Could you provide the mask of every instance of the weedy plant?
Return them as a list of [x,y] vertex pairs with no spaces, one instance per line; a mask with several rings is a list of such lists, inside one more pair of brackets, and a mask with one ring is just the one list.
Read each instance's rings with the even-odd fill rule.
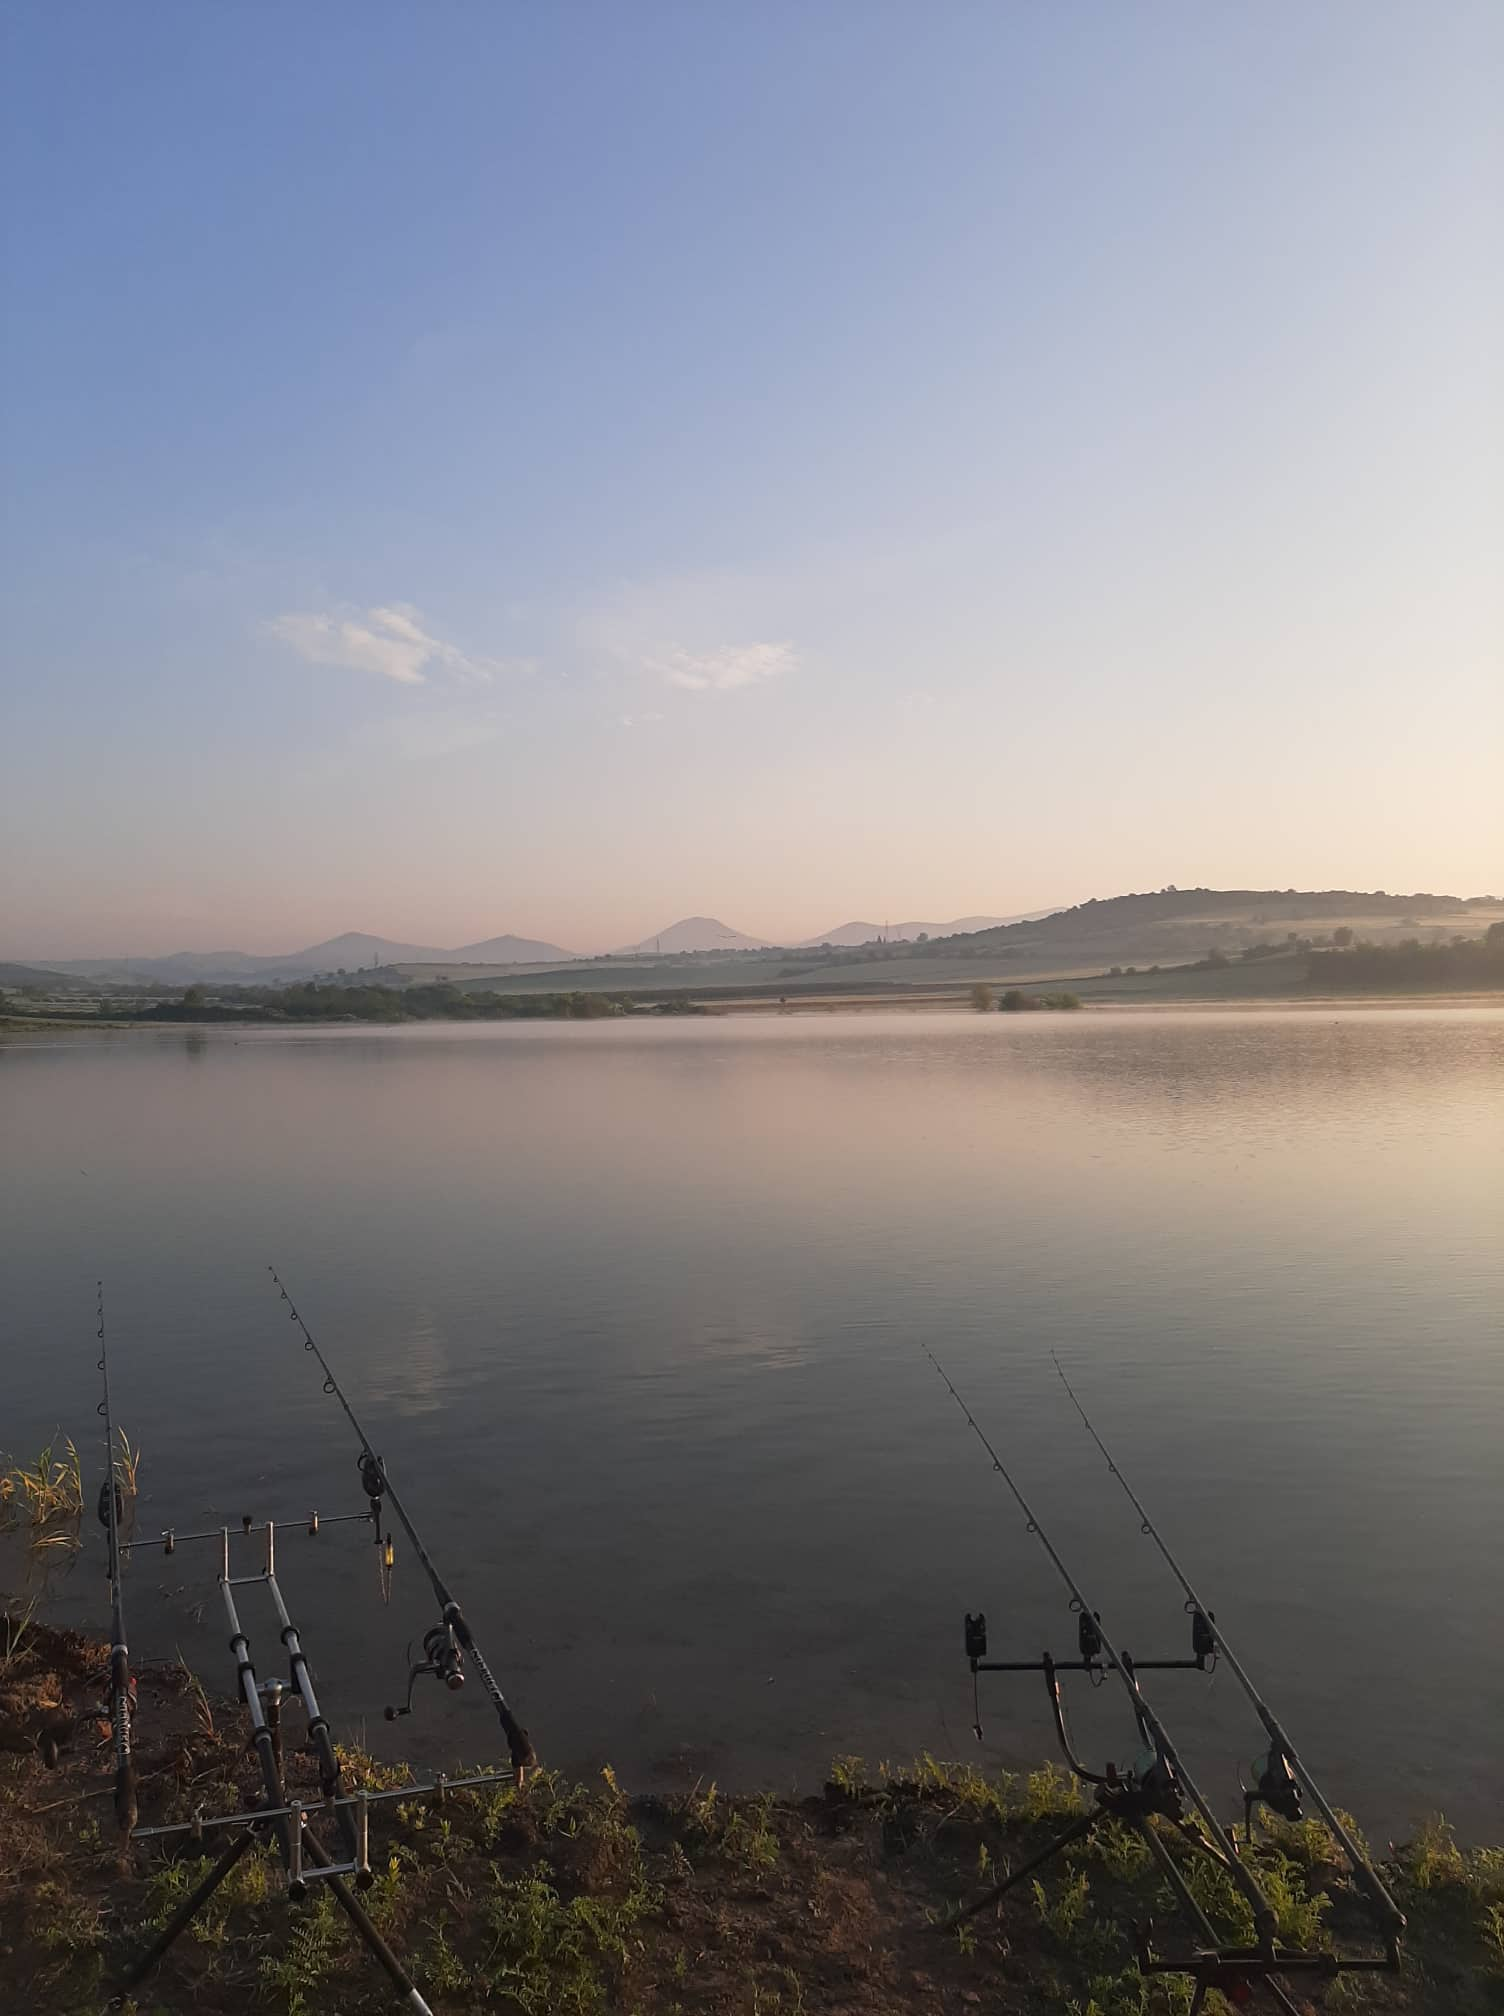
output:
[[842,1797],[854,1800],[860,1797],[864,1789],[864,1764],[862,1758],[852,1755],[845,1755],[834,1758],[829,1768],[828,1783]]
[[1036,1879],[1031,1886],[1037,1913],[1041,1923],[1063,1944],[1069,1943],[1086,1910],[1089,1891],[1088,1877],[1084,1870],[1080,1870],[1060,1886],[1051,1898],[1044,1884]]
[[55,1443],[46,1445],[32,1464],[14,1463],[0,1474],[0,1524],[12,1528],[24,1524],[35,1532],[59,1521],[78,1518],[82,1510],[83,1492],[80,1460],[71,1439],[63,1441],[63,1455],[58,1455]]
[[1086,1808],[1086,1799],[1076,1779],[1060,1766],[1052,1762],[1026,1776],[1021,1816],[1030,1822],[1079,1816]]
[[568,2016],[590,2016],[606,2008],[612,1978],[621,1976],[640,1942],[636,1927],[652,1911],[655,1899],[646,1886],[636,1881],[623,1898],[562,1897],[548,1877],[536,1871],[519,1877],[495,1876],[495,1896],[483,1907],[482,1918],[492,1940],[483,1968],[492,1986],[509,1996],[523,2016],[551,2016],[554,2011],[568,2012]]
[[33,1596],[19,1615],[8,1613],[0,1617],[0,1680],[4,1680],[24,1654],[38,1598]]
[[1012,1774],[1004,1772],[992,1778],[972,1764],[949,1764],[938,1760],[926,1751],[915,1761],[907,1775],[922,1796],[940,1798],[951,1802],[951,1816],[963,1816],[972,1821],[991,1820],[1003,1826],[1011,1813],[1010,1798],[1014,1782]]
[[269,1988],[283,1992],[289,2016],[309,2016],[319,1992],[332,1971],[342,1944],[342,1926],[336,1921],[333,1898],[326,1887],[318,1890],[295,1922],[295,1928],[282,1954],[263,1956],[260,1969],[263,1982]]
[[177,1652],[177,1665],[183,1677],[185,1690],[194,1703],[195,1720],[200,1734],[211,1740],[217,1735],[212,1705],[200,1677],[188,1665],[179,1648]]
[[772,1825],[773,1795],[765,1795],[754,1802],[749,1812],[734,1808],[728,1815],[721,1833],[720,1846],[723,1853],[752,1871],[766,1871],[777,1863],[779,1851],[777,1836]]
[[[133,1451],[125,1429],[121,1428],[116,1431],[121,1448],[115,1459],[116,1476],[123,1495],[127,1500],[134,1500],[138,1494],[138,1471],[141,1454],[140,1444]],[[68,1448],[72,1454],[72,1444],[68,1443]],[[77,1459],[75,1454],[74,1461],[76,1466]]]

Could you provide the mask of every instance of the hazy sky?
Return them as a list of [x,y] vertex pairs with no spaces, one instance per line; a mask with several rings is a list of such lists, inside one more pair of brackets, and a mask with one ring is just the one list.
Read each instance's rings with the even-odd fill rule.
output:
[[767,4],[91,4],[17,0],[3,29],[3,736],[0,740],[0,953],[18,957],[223,946],[279,951],[351,928],[449,945],[510,929],[584,948],[627,942],[693,910],[779,937],[862,918],[998,913],[1169,882],[1485,890],[1504,884],[1504,6],[1459,4]]

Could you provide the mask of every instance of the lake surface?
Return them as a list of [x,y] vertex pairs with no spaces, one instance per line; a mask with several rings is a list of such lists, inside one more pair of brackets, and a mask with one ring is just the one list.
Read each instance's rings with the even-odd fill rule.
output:
[[[1504,1012],[1482,1008],[1254,1013],[896,1014],[600,1024],[35,1036],[0,1043],[0,1449],[28,1457],[57,1426],[84,1444],[98,1490],[93,1280],[105,1277],[116,1416],[143,1447],[137,1531],[361,1508],[352,1434],[266,1279],[268,1260],[283,1272],[542,1754],[571,1769],[611,1762],[628,1785],[817,1785],[833,1754],[902,1760],[922,1751],[1030,1766],[1051,1750],[1044,1687],[1031,1677],[986,1683],[978,1753],[960,1618],[985,1607],[995,1657],[1073,1653],[1073,1622],[1047,1560],[918,1346],[937,1350],[1116,1637],[1143,1658],[1188,1650],[1181,1596],[1078,1422],[1049,1362],[1057,1350],[1104,1436],[1323,1783],[1379,1837],[1438,1807],[1476,1836],[1504,1813],[1500,1541],[1504,1531]],[[362,1526],[283,1540],[278,1569],[336,1731],[436,1764],[498,1754],[500,1738],[478,1685],[453,1698],[425,1682],[414,1718],[389,1731],[379,1720],[435,1607],[402,1535],[389,1610]],[[210,1548],[138,1553],[127,1581],[131,1645],[140,1658],[181,1652],[224,1692],[233,1686]],[[1260,1732],[1230,1676],[1163,1675],[1148,1690],[1213,1799],[1230,1811]],[[103,1625],[102,1542],[91,1518],[83,1555],[52,1591],[52,1615]],[[1076,1738],[1097,1761],[1134,1747],[1112,1687],[1075,1702]],[[245,1619],[263,1676],[279,1670],[274,1622],[249,1590]]]

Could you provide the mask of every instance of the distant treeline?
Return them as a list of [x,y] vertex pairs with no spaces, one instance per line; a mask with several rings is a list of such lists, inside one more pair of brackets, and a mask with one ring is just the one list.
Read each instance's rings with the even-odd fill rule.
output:
[[1065,1011],[1079,1009],[1082,1004],[1078,995],[1061,991],[1042,994],[1027,993],[1019,988],[1008,988],[998,1000],[989,984],[979,983],[972,987],[970,995],[973,1008],[980,1012],[1000,1011],[1010,1013],[1042,1011]]
[[1445,942],[1423,942],[1414,938],[1383,945],[1361,942],[1346,948],[1311,952],[1306,973],[1312,986],[1335,991],[1461,990],[1504,987],[1504,923],[1494,923],[1481,938],[1455,937]]
[[1080,1009],[1082,1004],[1079,996],[1072,992],[1060,991],[1043,994],[1031,994],[1017,988],[1010,988],[1004,992],[998,1005],[1002,1012],[1067,1011]]
[[[508,995],[435,983],[399,989],[379,986],[306,983],[280,988],[224,988],[211,1001],[203,988],[189,988],[181,1001],[164,1002],[125,1019],[179,1022],[350,1021],[392,1023],[432,1020],[597,1019],[627,1013],[628,999],[620,995],[587,992],[535,993]],[[692,1003],[677,1001],[653,1004],[656,1013],[697,1013]]]

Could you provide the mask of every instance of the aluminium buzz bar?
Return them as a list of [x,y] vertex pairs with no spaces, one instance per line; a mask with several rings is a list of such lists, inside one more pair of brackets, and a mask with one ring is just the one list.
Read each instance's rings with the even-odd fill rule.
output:
[[178,1546],[209,1540],[219,1542],[227,1530],[236,1532],[243,1538],[262,1532],[273,1536],[277,1530],[304,1530],[309,1537],[317,1537],[324,1527],[347,1523],[372,1523],[374,1514],[369,1510],[326,1516],[312,1508],[305,1516],[295,1519],[255,1523],[250,1515],[243,1515],[239,1529],[227,1529],[222,1526],[181,1534],[174,1528],[162,1529],[154,1539],[144,1537],[120,1544],[120,1552],[124,1555],[138,1548],[160,1546],[164,1555],[172,1555]]

